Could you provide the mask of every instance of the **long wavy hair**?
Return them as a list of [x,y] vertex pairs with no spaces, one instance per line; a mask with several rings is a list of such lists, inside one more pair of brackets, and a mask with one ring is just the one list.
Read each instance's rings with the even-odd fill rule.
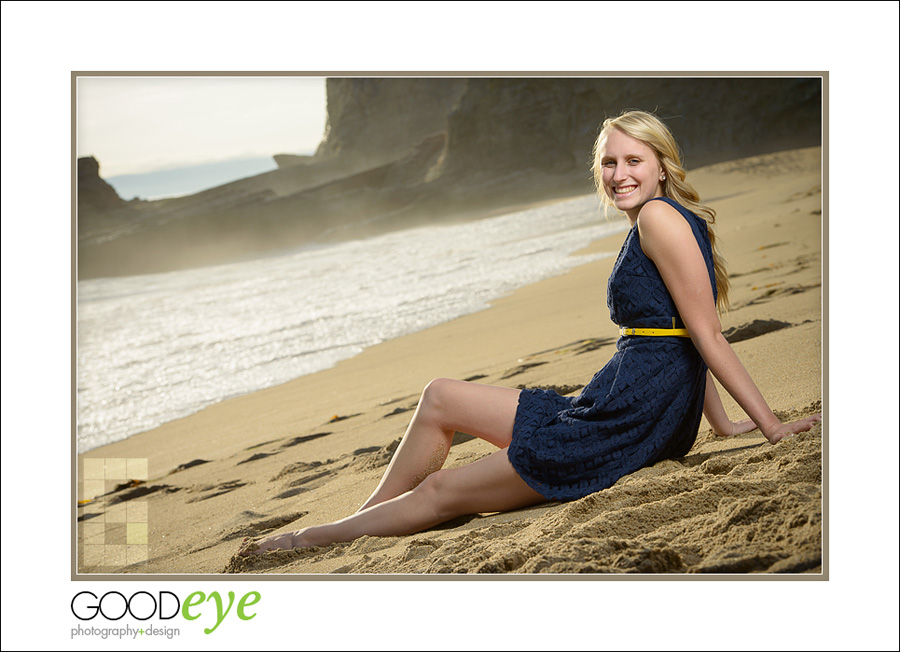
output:
[[617,129],[649,146],[655,153],[665,176],[661,184],[665,196],[677,202],[706,221],[712,248],[717,294],[717,307],[720,312],[728,309],[728,293],[730,286],[725,261],[718,249],[715,231],[715,211],[702,203],[696,190],[686,179],[686,172],[682,165],[682,154],[668,127],[656,116],[648,112],[633,110],[624,112],[620,116],[606,119],[594,145],[592,171],[596,188],[604,204],[613,206],[612,200],[604,191],[602,181],[601,150],[611,129]]

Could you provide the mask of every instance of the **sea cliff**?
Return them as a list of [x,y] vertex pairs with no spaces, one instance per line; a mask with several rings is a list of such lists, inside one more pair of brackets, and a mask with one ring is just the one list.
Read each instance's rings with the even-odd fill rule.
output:
[[122,201],[99,175],[99,164],[91,158],[78,160],[78,272],[80,278],[157,272],[218,263],[308,243],[355,238],[448,219],[464,219],[519,204],[591,192],[590,152],[601,120],[631,107],[655,111],[668,122],[682,146],[688,168],[741,157],[821,144],[822,87],[820,78],[551,77],[397,77],[389,78],[334,78],[327,81],[327,129],[314,157],[274,154],[279,169],[183,197],[153,201]]

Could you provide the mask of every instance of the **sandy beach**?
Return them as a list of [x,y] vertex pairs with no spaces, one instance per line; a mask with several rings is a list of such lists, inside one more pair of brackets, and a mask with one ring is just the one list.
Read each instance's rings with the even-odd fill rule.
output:
[[[210,407],[199,413],[77,457],[75,559],[76,573],[160,575],[246,573],[295,575],[344,574],[613,573],[822,574],[826,564],[822,426],[772,447],[758,431],[731,438],[715,437],[704,419],[694,447],[686,457],[662,462],[621,479],[615,486],[571,503],[551,503],[509,513],[475,515],[411,536],[361,539],[320,549],[276,552],[249,558],[237,556],[242,539],[323,523],[352,514],[374,489],[405,429],[422,388],[434,377],[449,377],[512,387],[550,387],[574,395],[613,354],[618,331],[609,319],[604,288],[615,257],[608,257],[514,292],[483,311],[376,346],[330,369]],[[722,317],[723,331],[776,414],[786,420],[823,411],[823,333],[821,148],[808,148],[737,160],[691,171],[689,179],[718,214],[718,233],[732,280],[732,309]],[[458,432],[446,466],[460,466],[492,452],[492,445]],[[585,244],[585,251],[616,253],[625,233]],[[744,418],[741,409],[720,390],[731,419]]]

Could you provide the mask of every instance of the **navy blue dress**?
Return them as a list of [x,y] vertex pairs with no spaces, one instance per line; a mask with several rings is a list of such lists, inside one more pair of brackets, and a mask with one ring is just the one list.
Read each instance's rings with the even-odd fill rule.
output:
[[[660,460],[686,455],[695,441],[702,413],[707,367],[689,338],[668,336],[622,336],[617,342],[617,351],[577,397],[564,397],[551,390],[524,389],[520,395],[508,457],[517,473],[537,492],[551,500],[574,500],[613,485],[621,477]],[[608,281],[607,301],[612,321],[620,326],[655,328],[683,327],[680,316],[655,264],[643,253],[636,225],[628,233]],[[690,225],[707,266],[714,298],[716,291],[712,253],[706,222],[671,199],[655,198],[674,206]]]

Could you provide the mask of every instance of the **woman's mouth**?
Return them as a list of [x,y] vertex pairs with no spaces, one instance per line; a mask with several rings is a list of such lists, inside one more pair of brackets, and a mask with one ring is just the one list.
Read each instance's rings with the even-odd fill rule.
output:
[[635,185],[631,185],[627,186],[616,187],[614,190],[615,194],[618,196],[626,195],[636,190],[637,186]]

